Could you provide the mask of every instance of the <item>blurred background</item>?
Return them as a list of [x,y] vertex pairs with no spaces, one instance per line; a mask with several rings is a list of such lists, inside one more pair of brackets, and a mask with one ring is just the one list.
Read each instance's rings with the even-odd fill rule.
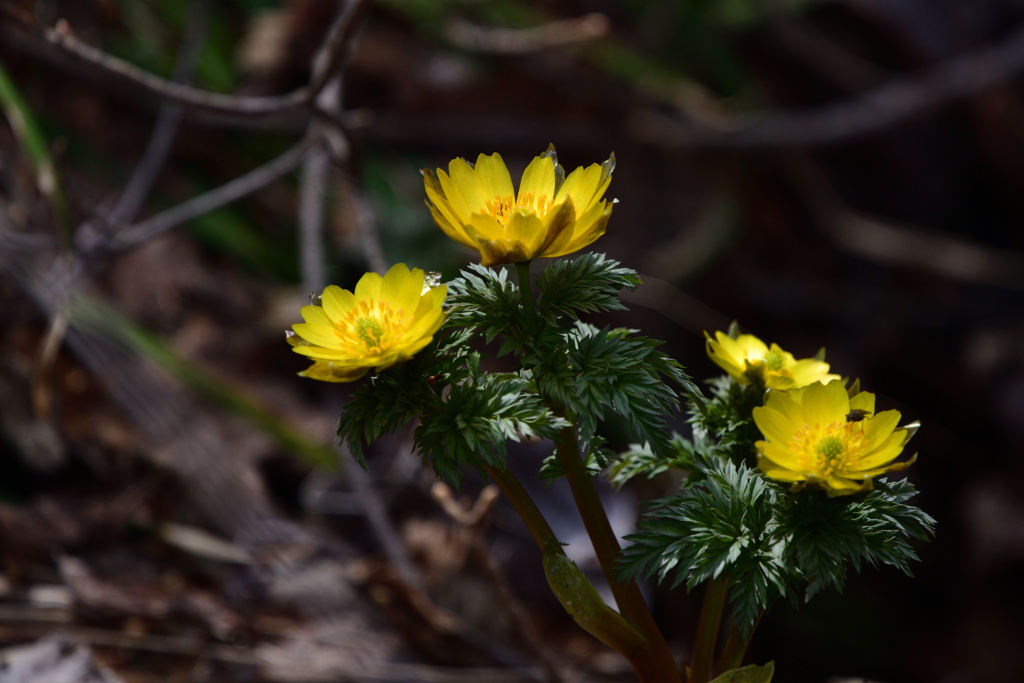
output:
[[[855,379],[923,427],[913,442],[921,457],[906,474],[922,492],[916,503],[938,520],[938,536],[920,547],[915,579],[869,567],[851,577],[844,595],[824,594],[801,606],[778,603],[758,627],[747,661],[775,660],[780,682],[985,683],[1024,679],[1024,90],[1024,3],[1015,0],[40,0],[0,0],[0,605],[1,681],[630,680],[631,670],[574,626],[549,595],[525,528],[471,476],[458,492],[434,488],[404,430],[373,445],[368,475],[332,445],[334,422],[350,388],[295,377],[305,364],[282,339],[310,294],[400,261],[452,277],[475,256],[441,235],[427,212],[419,169],[500,151],[514,177],[552,142],[566,168],[618,158],[609,196],[619,199],[606,235],[593,246],[641,272],[646,284],[625,299],[632,310],[591,321],[644,329],[700,381],[718,373],[703,350],[703,336],[732,322],[805,358],[825,346],[834,371]],[[680,657],[687,658],[701,595],[651,588],[653,610]],[[627,532],[641,501],[673,490],[667,477],[607,495],[618,527]],[[558,532],[586,564],[586,548],[565,490],[555,485],[545,504]],[[512,450],[513,468],[528,480],[551,447],[533,443]]]

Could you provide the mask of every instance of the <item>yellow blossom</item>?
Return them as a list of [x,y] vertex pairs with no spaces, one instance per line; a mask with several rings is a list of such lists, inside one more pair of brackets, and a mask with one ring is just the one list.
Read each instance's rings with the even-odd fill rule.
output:
[[331,382],[347,382],[360,378],[372,368],[378,372],[396,363],[407,360],[429,343],[444,321],[442,304],[446,295],[446,286],[424,287],[425,275],[424,270],[408,268],[405,264],[395,264],[384,277],[374,273],[366,273],[357,283],[354,293],[333,285],[327,287],[321,297],[321,306],[304,306],[300,311],[305,322],[293,325],[294,335],[288,337],[294,351],[313,359],[315,363],[300,375]]
[[710,358],[740,384],[754,384],[758,387],[785,391],[805,386],[815,382],[827,382],[840,379],[839,375],[829,373],[829,364],[813,358],[796,360],[793,355],[773,343],[770,347],[753,335],[741,334],[734,338],[718,330],[714,339],[705,331],[707,353]]
[[558,165],[554,147],[550,146],[545,153],[533,159],[525,170],[516,195],[508,170],[499,154],[479,155],[474,165],[459,157],[450,162],[447,174],[439,168],[436,175],[428,169],[422,170],[428,199],[427,204],[437,225],[453,240],[480,252],[483,266],[528,261],[536,257],[556,257],[574,252],[590,244],[603,235],[614,204],[602,198],[610,182],[615,163],[614,153],[604,164],[575,169],[566,178],[563,168]]
[[769,392],[766,406],[753,408],[753,419],[766,440],[756,442],[759,468],[770,478],[794,483],[794,489],[808,485],[824,489],[830,497],[852,494],[872,489],[872,477],[906,468],[916,459],[916,455],[907,461],[893,462],[902,452],[905,444],[917,430],[919,423],[896,428],[901,416],[896,409],[875,413],[875,395],[863,391],[850,397],[842,382],[837,380],[825,384],[818,382],[791,392]]

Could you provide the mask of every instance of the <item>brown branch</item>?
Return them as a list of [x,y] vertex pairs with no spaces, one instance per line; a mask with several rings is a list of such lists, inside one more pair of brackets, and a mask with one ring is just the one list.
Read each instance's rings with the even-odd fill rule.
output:
[[445,36],[454,44],[468,50],[500,54],[521,54],[585,42],[606,36],[612,24],[606,15],[593,13],[582,17],[554,21],[535,27],[516,29],[483,27],[464,20],[451,21],[445,28]]
[[127,85],[137,87],[165,101],[208,112],[243,117],[259,117],[280,114],[304,106],[309,100],[309,87],[305,86],[279,96],[237,96],[213,92],[169,81],[137,67],[127,61],[109,54],[77,38],[66,21],[59,21],[55,27],[38,27],[30,16],[7,3],[0,3],[0,14],[10,19],[24,37],[35,44],[65,57],[69,57],[86,66],[96,76],[122,86]]
[[806,155],[797,155],[787,160],[785,167],[811,216],[830,239],[843,250],[884,265],[915,269],[962,281],[1024,291],[1024,253],[999,250],[916,227],[898,226],[858,215],[851,210],[832,188],[822,173]]
[[70,59],[76,68],[84,68],[94,77],[112,86],[132,86],[173,104],[207,113],[235,118],[259,118],[284,115],[311,107],[316,97],[347,56],[355,32],[369,5],[369,0],[350,0],[333,25],[322,48],[324,56],[315,69],[309,84],[282,95],[272,96],[242,96],[217,93],[166,80],[135,66],[129,62],[109,54],[77,38],[66,21],[59,21],[55,27],[39,27],[29,13],[7,2],[0,2],[0,16],[8,19],[5,32],[9,43],[33,53],[51,58],[64,58],[63,65],[67,66]]
[[[182,106],[164,101],[161,105],[149,142],[114,208],[107,218],[107,222],[114,224],[130,222],[135,219],[166,161],[176,136],[182,113]],[[209,0],[192,0],[189,4],[185,27],[175,62],[172,82],[186,84],[191,80],[197,66],[206,37],[209,14]]]
[[344,9],[335,20],[320,50],[320,56],[315,61],[311,78],[308,87],[307,98],[309,102],[313,102],[347,58],[357,29],[370,4],[370,0],[348,0]]
[[132,247],[181,224],[233,202],[264,187],[297,167],[313,147],[320,143],[319,136],[308,136],[290,149],[269,162],[216,188],[143,221],[119,231],[107,241],[101,241],[99,245],[84,244],[79,246],[83,251],[102,250],[118,251]]
[[716,128],[699,125],[649,110],[635,112],[627,122],[628,129],[635,138],[649,144],[678,149],[737,149],[820,146],[840,143],[884,130],[925,112],[976,93],[1007,80],[1024,69],[1024,29],[1019,29],[1003,42],[947,61],[918,76],[898,79],[852,98],[801,111],[788,112],[771,110],[737,115]]

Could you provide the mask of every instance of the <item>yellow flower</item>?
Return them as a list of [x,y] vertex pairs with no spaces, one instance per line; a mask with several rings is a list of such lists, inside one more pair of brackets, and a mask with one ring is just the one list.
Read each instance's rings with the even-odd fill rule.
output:
[[766,440],[756,442],[759,468],[770,478],[795,484],[794,489],[809,485],[824,489],[830,497],[853,494],[873,488],[871,478],[884,473],[906,469],[916,458],[897,463],[893,462],[919,427],[917,422],[897,429],[901,415],[896,409],[875,413],[875,395],[865,392],[857,393],[851,398],[840,380],[825,384],[819,382],[788,393],[775,391],[769,392],[766,406],[753,408],[753,418]]
[[735,339],[718,330],[713,340],[705,331],[707,353],[710,358],[740,384],[754,384],[758,387],[785,391],[802,387],[817,382],[827,382],[840,378],[839,374],[829,374],[829,364],[812,358],[796,360],[792,354],[783,350],[775,343],[769,347],[754,335],[740,334]]
[[590,244],[603,235],[614,204],[602,198],[610,182],[615,163],[614,153],[604,164],[575,169],[567,178],[557,160],[554,147],[550,145],[547,151],[533,160],[525,170],[516,196],[509,173],[499,154],[480,155],[474,165],[459,157],[450,163],[448,174],[439,168],[436,175],[428,169],[422,170],[428,199],[427,204],[437,225],[453,240],[480,252],[483,266],[528,261],[536,257],[556,257],[574,252]]
[[429,343],[444,321],[442,304],[446,295],[446,286],[424,287],[425,273],[421,269],[409,269],[405,264],[395,264],[383,278],[375,273],[367,273],[357,283],[354,293],[333,285],[327,287],[322,294],[320,306],[305,306],[300,310],[305,322],[293,325],[294,335],[288,338],[295,352],[314,359],[315,363],[300,375],[324,381],[343,382],[356,380],[373,368],[378,372],[392,365],[409,359]]

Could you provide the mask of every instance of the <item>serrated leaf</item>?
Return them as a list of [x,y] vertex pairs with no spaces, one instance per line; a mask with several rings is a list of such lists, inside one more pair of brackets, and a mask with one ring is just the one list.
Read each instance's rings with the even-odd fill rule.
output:
[[620,263],[599,253],[589,253],[572,260],[561,259],[553,262],[542,271],[537,281],[538,295],[537,305],[540,316],[553,322],[560,314],[576,318],[581,313],[626,309],[617,297],[621,289],[635,290],[641,282],[637,273],[631,269],[620,267]]

